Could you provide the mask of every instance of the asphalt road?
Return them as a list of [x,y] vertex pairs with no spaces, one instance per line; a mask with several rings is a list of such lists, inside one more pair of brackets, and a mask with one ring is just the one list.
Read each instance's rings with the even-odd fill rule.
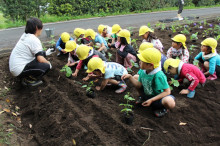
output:
[[[73,32],[74,28],[79,27],[87,29],[87,28],[91,28],[97,30],[98,25],[101,24],[106,24],[110,26],[117,23],[118,24],[122,26],[120,27],[129,27],[127,26],[139,27],[142,25],[147,24],[148,22],[152,23],[158,21],[162,19],[167,19],[176,17],[177,11],[167,11],[163,12],[159,12],[145,13],[128,15],[112,16],[95,18],[85,19],[66,21],[65,22],[51,23],[44,24],[44,29],[49,28],[55,28],[55,36],[59,35],[63,32]],[[11,50],[15,45],[24,31],[24,27],[20,27],[18,28],[14,28],[2,30],[0,30],[0,52],[6,49],[10,49]],[[186,17],[191,16],[195,17],[196,16],[203,17],[220,16],[220,7],[216,7],[214,8],[207,8],[197,9],[187,10],[183,10],[182,16]],[[41,41],[47,39],[45,31],[42,31],[40,38]]]

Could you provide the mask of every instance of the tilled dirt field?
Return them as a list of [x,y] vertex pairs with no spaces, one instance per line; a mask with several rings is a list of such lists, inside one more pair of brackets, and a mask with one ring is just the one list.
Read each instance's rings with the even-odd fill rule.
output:
[[[7,81],[0,83],[1,87],[6,86],[12,88],[8,94],[13,100],[13,105],[19,106],[21,110],[21,116],[22,130],[17,133],[24,135],[29,135],[30,142],[26,145],[68,146],[73,144],[73,139],[78,146],[93,145],[116,145],[120,146],[124,145],[137,146],[142,145],[145,141],[145,145],[220,145],[220,113],[220,101],[219,97],[220,91],[220,80],[211,81],[207,81],[205,88],[196,90],[196,95],[194,99],[189,99],[184,96],[178,94],[182,87],[174,88],[172,93],[176,98],[176,107],[163,118],[155,118],[150,108],[138,107],[134,107],[134,121],[132,125],[127,125],[122,122],[122,116],[120,104],[125,102],[123,98],[125,94],[116,94],[114,91],[118,88],[113,86],[108,86],[104,91],[96,92],[96,96],[93,100],[85,95],[85,88],[80,87],[84,84],[88,83],[81,80],[86,75],[84,69],[80,72],[78,78],[66,78],[64,73],[61,73],[60,70],[67,60],[67,56],[57,58],[55,53],[48,58],[52,62],[53,68],[44,78],[44,83],[41,87],[29,88],[21,86],[18,80],[12,77],[8,69],[8,57],[3,57],[0,64],[1,68],[1,81]],[[173,31],[169,30],[155,30],[156,34],[162,42],[165,48],[164,53],[171,45],[171,40],[168,35]],[[191,54],[193,58],[200,50],[200,42],[205,38],[202,38],[202,33],[205,29],[193,28],[191,33],[199,32],[199,41],[192,43],[189,39],[189,35],[187,35],[187,46],[194,44],[198,46]],[[134,98],[138,95],[128,80],[128,87],[126,91],[131,93]],[[140,45],[141,39],[136,31],[131,38],[138,38],[137,44]],[[217,20],[213,20],[208,23],[218,24]],[[151,128],[151,130],[144,129],[141,127]],[[116,59],[114,54],[111,61]],[[182,122],[187,125],[178,125]],[[178,31],[172,35],[173,37]],[[218,45],[218,52],[220,51]]]

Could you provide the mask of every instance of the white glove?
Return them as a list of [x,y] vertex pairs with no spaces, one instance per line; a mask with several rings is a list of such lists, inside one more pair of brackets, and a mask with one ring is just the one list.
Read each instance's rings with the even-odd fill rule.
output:
[[50,62],[48,60],[50,67],[51,70],[52,68],[52,66]]
[[52,54],[53,52],[54,54],[54,48],[50,48],[46,50],[46,56],[48,56]]

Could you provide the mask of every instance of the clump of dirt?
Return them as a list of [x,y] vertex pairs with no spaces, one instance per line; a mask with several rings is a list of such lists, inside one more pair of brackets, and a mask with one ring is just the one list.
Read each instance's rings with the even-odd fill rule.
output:
[[[176,88],[171,92],[176,98],[176,107],[163,118],[155,118],[150,108],[138,107],[134,107],[134,121],[132,125],[127,125],[122,122],[122,118],[120,103],[124,103],[123,96],[127,93],[117,94],[114,91],[118,88],[113,86],[107,87],[104,91],[96,92],[97,96],[93,99],[87,97],[85,91],[81,86],[88,83],[81,80],[86,76],[84,69],[80,71],[78,77],[69,79],[65,77],[65,74],[60,72],[61,67],[67,63],[67,56],[57,57],[55,53],[47,59],[54,65],[52,69],[44,78],[45,83],[41,86],[33,88],[29,88],[21,86],[18,80],[13,78],[10,74],[8,68],[8,57],[1,58],[1,81],[6,80],[11,90],[9,94],[14,97],[14,104],[20,107],[22,115],[21,115],[23,134],[27,133],[32,136],[32,142],[34,141],[36,145],[73,145],[73,140],[79,145],[141,145],[147,140],[146,145],[187,145],[191,144],[198,145],[218,145],[220,141],[219,125],[220,121],[220,100],[218,96],[220,93],[220,80],[211,81],[207,81],[206,86],[196,90],[196,95],[194,99],[189,99],[182,95],[178,94],[182,87]],[[164,52],[168,50],[171,45],[171,40],[168,34],[176,35],[179,32],[171,33],[171,30],[155,30],[156,35],[159,37],[165,47]],[[199,46],[190,54],[194,58],[200,51],[200,43],[203,39],[201,35],[204,29],[195,28],[191,23],[192,33],[198,32],[199,39],[193,44],[189,39],[189,35],[187,35],[187,46],[192,44]],[[128,80],[128,85],[127,92],[131,92],[132,97],[137,97],[137,93]],[[138,47],[142,39],[138,36],[138,32],[134,32],[133,38],[137,38]],[[113,54],[112,61],[115,61],[115,52],[111,51]],[[212,24],[218,24],[217,20],[213,20]],[[151,131],[141,128],[151,128]],[[182,122],[187,125],[178,125]],[[4,86],[4,83],[0,83],[1,87]],[[30,129],[30,123],[32,126]]]

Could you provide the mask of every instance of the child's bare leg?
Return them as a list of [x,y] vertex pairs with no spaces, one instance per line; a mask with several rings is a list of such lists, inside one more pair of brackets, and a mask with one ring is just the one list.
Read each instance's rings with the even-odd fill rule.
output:
[[205,61],[204,64],[205,69],[208,71],[209,69],[209,62],[207,61]]
[[166,109],[171,109],[175,107],[175,100],[171,97],[173,96],[167,96],[162,99],[162,103]]
[[134,78],[134,79],[138,80],[139,76],[138,74],[137,74],[133,76]]
[[114,79],[109,79],[108,83],[116,85],[120,84],[118,83],[120,82]]

